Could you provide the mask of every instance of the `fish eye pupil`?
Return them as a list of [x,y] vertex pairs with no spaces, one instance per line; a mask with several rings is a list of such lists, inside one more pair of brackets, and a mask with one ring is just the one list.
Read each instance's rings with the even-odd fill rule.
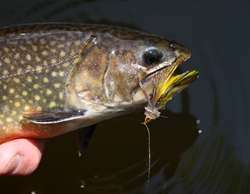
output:
[[154,64],[158,62],[158,58],[157,58],[154,56],[149,56],[147,60],[148,63],[150,64]]
[[150,65],[156,64],[160,61],[161,57],[161,55],[158,51],[154,50],[150,50],[152,51],[147,51],[144,55],[145,64],[146,63]]

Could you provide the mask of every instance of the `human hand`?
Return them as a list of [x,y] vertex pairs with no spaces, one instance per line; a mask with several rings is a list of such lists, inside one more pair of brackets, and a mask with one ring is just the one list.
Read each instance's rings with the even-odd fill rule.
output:
[[4,143],[0,145],[0,176],[5,175],[28,175],[32,173],[38,166],[41,159],[41,158],[45,143],[45,140],[29,139],[21,138],[19,139],[15,139],[11,141]]

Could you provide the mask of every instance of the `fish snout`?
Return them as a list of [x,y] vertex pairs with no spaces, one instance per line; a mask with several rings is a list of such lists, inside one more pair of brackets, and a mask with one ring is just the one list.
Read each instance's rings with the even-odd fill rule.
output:
[[174,51],[176,56],[178,57],[182,57],[184,60],[184,61],[188,59],[189,57],[190,59],[191,53],[190,49],[186,46],[182,44],[174,42],[170,42],[169,47],[173,49]]

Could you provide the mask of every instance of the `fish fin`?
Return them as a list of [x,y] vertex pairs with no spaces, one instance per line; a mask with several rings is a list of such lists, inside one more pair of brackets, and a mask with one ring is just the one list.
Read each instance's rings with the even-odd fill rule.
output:
[[87,127],[82,128],[78,130],[78,152],[79,156],[81,156],[81,152],[85,149],[86,149],[89,144],[90,141],[96,129],[97,125],[98,124],[93,124],[95,125],[91,125]]
[[23,115],[24,118],[29,120],[34,123],[39,124],[50,124],[59,123],[67,121],[76,119],[81,118],[85,115],[86,110],[82,110],[66,111],[59,111],[61,112],[55,111],[40,111],[33,110],[29,111],[25,111],[23,114]]

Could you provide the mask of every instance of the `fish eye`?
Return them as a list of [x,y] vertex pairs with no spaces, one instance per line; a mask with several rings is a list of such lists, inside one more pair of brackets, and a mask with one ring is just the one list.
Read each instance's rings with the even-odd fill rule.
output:
[[149,50],[145,52],[143,56],[144,60],[144,62],[150,65],[152,65],[156,64],[160,61],[162,57],[162,53],[159,51],[155,49],[151,49],[153,50]]

